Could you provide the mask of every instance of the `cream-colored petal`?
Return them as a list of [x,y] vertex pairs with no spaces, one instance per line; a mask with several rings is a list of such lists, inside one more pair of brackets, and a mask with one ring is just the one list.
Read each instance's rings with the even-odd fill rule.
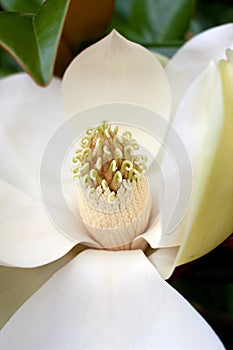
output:
[[171,247],[153,250],[150,249],[150,251],[148,255],[148,258],[156,268],[164,279],[168,279],[171,275],[171,266],[173,266],[179,250],[179,246],[175,247]]
[[[153,249],[162,248],[168,248],[180,246],[182,239],[182,230],[177,229],[181,223],[189,205],[192,193],[192,164],[190,159],[190,155],[181,137],[174,127],[170,125],[168,131],[169,137],[163,141],[163,146],[153,169],[153,176],[150,182],[152,184],[151,191],[153,198],[153,206],[151,218],[146,232],[142,236],[149,244]],[[189,119],[188,123],[193,122]],[[181,128],[184,123],[181,122]],[[188,124],[190,129],[190,124]]]
[[33,349],[66,350],[77,348],[84,349],[175,349],[179,350],[194,349],[225,349],[209,326],[191,306],[188,302],[184,299],[160,277],[156,270],[140,250],[111,252],[107,251],[86,250],[80,254],[58,272],[19,309],[2,330],[0,337],[0,344],[3,349],[29,350]]
[[127,40],[115,31],[112,31],[107,37],[87,49],[75,58],[66,71],[62,83],[62,91],[64,102],[65,115],[70,116],[83,109],[96,105],[115,102],[121,102],[135,104],[152,109],[164,117],[168,118],[171,100],[170,93],[170,89],[166,75],[162,67],[154,55],[144,48]]
[[155,55],[155,56],[159,61],[164,68],[165,68],[168,63],[170,60],[168,57],[159,53],[152,51],[153,55]]
[[173,110],[175,111],[179,102],[185,93],[187,89],[197,76],[207,67],[211,60],[218,60],[224,57],[226,48],[233,48],[233,24],[231,23],[212,28],[196,36],[187,42],[172,58],[166,66],[166,71],[168,75],[172,90],[173,102]]
[[[18,74],[7,78],[0,80],[0,106],[1,110],[0,141],[0,154],[1,158],[0,181],[1,196],[0,201],[0,216],[1,222],[0,245],[0,263],[6,265],[24,267],[33,267],[48,263],[59,258],[68,252],[73,246],[81,241],[89,242],[91,239],[86,238],[85,229],[80,221],[76,220],[70,213],[68,209],[58,201],[57,203],[41,203],[41,190],[43,198],[46,194],[43,185],[51,191],[55,191],[55,184],[50,182],[52,173],[61,172],[53,167],[54,161],[59,157],[59,150],[65,154],[66,150],[58,149],[54,156],[55,160],[51,159],[47,165],[46,172],[42,172],[40,179],[41,163],[45,156],[46,146],[54,134],[58,125],[64,120],[61,110],[60,83],[59,79],[54,79],[49,87],[45,89],[36,86],[26,74]],[[53,219],[48,211],[48,206],[52,211],[59,222],[51,222],[49,218]],[[70,239],[65,237],[72,228],[75,233],[75,237]],[[72,176],[70,171],[70,181],[72,181]],[[57,198],[54,192],[53,199]]]
[[[232,141],[233,127],[232,119],[233,65],[229,64],[230,69],[225,72],[229,84],[223,83],[218,65],[212,62],[205,71],[192,85],[182,101],[174,122],[174,126],[179,133],[191,158],[193,172],[192,185],[192,195],[190,204],[181,224],[168,235],[177,237],[177,245],[181,246],[176,257],[171,265],[171,273],[176,266],[198,258],[213,249],[225,239],[233,230],[232,216],[233,208],[233,165],[232,161],[233,151],[233,145]],[[166,186],[167,191],[171,192],[174,185],[173,180],[173,171],[166,166],[166,157],[164,164],[168,179]],[[163,217],[162,232],[166,240],[166,225],[170,223]],[[181,173],[185,170],[185,163],[183,168],[178,169]]]
[[0,156],[1,162],[0,177],[11,184],[36,197],[39,198],[39,182],[40,164],[44,149],[54,131],[64,118],[61,109],[61,98],[60,96],[61,84],[60,80],[54,78],[48,88],[42,88],[38,86],[25,73],[20,73],[0,80],[0,108],[1,112],[0,133]]
[[24,269],[22,268],[16,268],[0,266],[0,328],[4,327],[3,326],[22,304],[38,289],[51,277],[53,273],[59,269],[72,259],[77,253],[83,250],[83,246],[79,245],[72,250],[60,259],[47,265],[41,267]]
[[[81,228],[77,226],[77,231],[76,240],[66,238],[51,222],[43,207],[41,202],[31,198],[16,188],[8,184],[0,179],[0,220],[1,224],[0,243],[0,264],[8,266],[25,267],[34,267],[46,264],[59,258],[64,255],[78,243],[82,241],[86,241],[85,231]],[[64,215],[61,211],[60,215]]]
[[[212,97],[217,100],[212,105],[210,116],[210,124],[205,137],[200,156],[197,162],[196,175],[194,171],[194,184],[193,199],[191,204],[189,216],[183,241],[175,264],[178,265],[197,258],[203,255],[213,249],[230,235],[233,230],[233,222],[232,218],[233,208],[233,144],[232,140],[233,130],[233,122],[232,118],[233,106],[233,62],[223,62],[223,65],[213,67],[216,78],[212,83],[217,95],[205,99],[203,109]],[[221,76],[221,83],[218,82]]]

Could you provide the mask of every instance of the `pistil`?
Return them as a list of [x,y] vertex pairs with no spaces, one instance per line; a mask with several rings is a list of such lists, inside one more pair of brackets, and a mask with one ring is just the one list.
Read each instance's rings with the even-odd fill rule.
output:
[[145,230],[148,223],[151,205],[148,182],[145,173],[147,169],[146,164],[146,156],[134,153],[139,150],[139,146],[129,131],[125,132],[120,135],[118,133],[118,127],[112,128],[107,122],[103,122],[102,125],[94,129],[88,129],[85,135],[81,141],[81,148],[76,151],[76,155],[73,159],[74,166],[73,170],[74,178],[79,179],[78,188],[78,199],[80,215],[92,237],[100,243],[105,249],[117,249],[128,248],[133,240]]

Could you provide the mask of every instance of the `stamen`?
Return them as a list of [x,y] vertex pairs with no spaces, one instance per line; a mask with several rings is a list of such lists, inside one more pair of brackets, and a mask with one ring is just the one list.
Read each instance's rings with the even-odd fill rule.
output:
[[83,185],[93,187],[93,183],[89,175],[90,174],[87,174],[83,176],[82,179]]
[[110,203],[114,203],[116,200],[116,195],[114,191],[113,191],[109,194],[108,198],[108,202]]
[[90,177],[94,182],[95,183],[97,184],[99,182],[98,179],[99,181],[99,176],[97,171],[95,169],[91,169],[90,172]]
[[90,164],[89,163],[85,163],[84,165],[80,167],[81,168],[76,170],[79,170],[81,176],[85,175],[85,174],[89,173],[90,169]]
[[101,169],[102,165],[102,158],[100,157],[99,156],[96,162],[96,167],[99,171]]
[[[100,127],[94,128],[89,128],[81,141],[81,148],[78,149],[73,159],[75,166],[72,170],[75,178],[79,179],[78,192],[79,190],[79,203],[80,215],[86,224],[89,231],[93,237],[108,249],[114,246],[123,246],[127,244],[143,231],[147,224],[150,210],[149,189],[147,180],[143,174],[147,169],[146,164],[147,156],[134,153],[139,150],[139,145],[133,137],[131,131],[125,131],[122,135],[118,135],[119,127],[112,128],[105,120]],[[104,229],[105,234],[100,230]]]
[[77,163],[78,162],[78,158],[75,157],[72,159],[73,163]]
[[133,163],[131,161],[127,160],[123,161],[123,162],[121,166],[121,170],[120,170],[123,176],[126,177],[127,177],[127,172],[128,172],[133,169]]
[[84,149],[86,147],[90,147],[91,141],[89,137],[84,137],[81,142],[81,145]]
[[92,134],[94,133],[92,128],[88,128],[90,129],[87,129],[86,134],[90,136],[94,135]]
[[105,145],[103,148],[104,153],[108,155],[111,155],[111,153],[108,146]]
[[132,154],[133,154],[133,149],[132,145],[128,145],[124,147],[124,158],[129,159],[130,159]]
[[112,131],[106,128],[104,131],[107,138],[110,138],[111,137],[109,131]]
[[112,160],[111,165],[110,163],[110,168],[111,172],[115,172],[117,169],[117,165],[116,160]]
[[123,178],[122,180],[122,175],[120,171],[117,171],[114,175],[113,179],[109,187],[115,192],[117,191],[120,186],[120,183],[121,185]]
[[98,138],[97,138],[94,150],[93,151],[93,156],[96,157],[101,156],[102,150],[102,141],[100,137]]
[[130,139],[132,138],[132,136],[131,132],[127,131],[128,132],[125,132],[121,135],[124,137],[126,137]]
[[116,148],[115,151],[115,158],[118,159],[122,158],[123,156],[123,154],[121,150],[119,149],[121,148]]
[[108,183],[104,178],[101,183],[103,190],[105,191],[109,189],[108,184]]

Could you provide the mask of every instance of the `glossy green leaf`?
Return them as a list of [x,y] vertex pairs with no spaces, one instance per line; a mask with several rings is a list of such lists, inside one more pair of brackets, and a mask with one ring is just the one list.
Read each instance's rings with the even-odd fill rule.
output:
[[0,4],[3,9],[7,11],[23,12],[28,13],[36,13],[39,9],[43,2],[42,0],[29,0],[31,1],[25,0],[0,0]]
[[8,75],[13,73],[21,71],[21,69],[20,67],[12,57],[4,50],[0,48],[0,78]]
[[116,3],[116,9],[111,27],[117,29],[122,34],[131,40],[139,42],[147,46],[159,42],[183,39],[195,7],[195,0],[179,0],[175,1],[165,0],[147,0],[143,1],[139,0],[118,0]]
[[29,74],[31,74],[34,80],[41,85],[45,85],[48,84],[53,72],[53,68],[57,49],[63,25],[69,2],[69,0],[60,0],[59,3],[55,0],[47,0],[41,7],[36,15],[21,14],[13,12],[0,12],[0,43],[19,63]]

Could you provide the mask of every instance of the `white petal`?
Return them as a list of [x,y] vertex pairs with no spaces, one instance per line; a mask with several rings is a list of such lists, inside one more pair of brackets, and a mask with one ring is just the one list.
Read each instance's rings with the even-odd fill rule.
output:
[[[233,176],[232,157],[232,112],[225,113],[224,109],[222,85],[219,69],[215,63],[211,63],[209,66],[191,86],[181,103],[173,124],[183,141],[192,163],[192,194],[190,204],[184,212],[184,218],[178,227],[173,229],[168,235],[166,228],[169,223],[166,215],[162,215],[162,235],[165,243],[170,239],[175,240],[177,245],[181,246],[178,252],[178,256],[174,257],[170,272],[178,265],[195,259],[205,254],[222,242],[232,231],[232,221],[233,203],[232,199],[233,187],[232,180]],[[164,167],[164,172],[167,176],[166,189],[175,208],[176,198],[173,194],[174,184],[174,169],[170,167],[165,156]],[[158,253],[154,253],[150,258],[159,268],[158,259]],[[185,164],[177,170],[184,175],[186,171]],[[230,95],[232,90],[227,90]],[[186,179],[191,176],[187,174]]]
[[65,350],[77,348],[84,349],[182,349],[225,349],[209,326],[191,306],[172,288],[163,280],[141,251],[123,251],[115,252],[86,250],[69,263],[52,277],[36,294],[24,304],[3,329],[0,338],[0,344],[3,349],[29,350],[34,349]]
[[[67,238],[57,230],[55,226],[50,221],[43,207],[41,202],[34,199],[21,192],[21,191],[0,179],[0,220],[1,224],[0,245],[0,264],[9,266],[26,267],[33,267],[45,264],[55,260],[66,254],[79,241],[74,241]],[[84,236],[80,233],[80,239]]]
[[115,102],[121,102],[135,104],[152,109],[167,119],[170,109],[170,89],[165,72],[155,56],[142,47],[125,39],[115,31],[114,31],[101,41],[85,50],[85,51],[75,58],[65,73],[62,84],[62,92],[64,100],[65,113],[69,116],[76,113],[82,109],[88,108],[94,105]]
[[0,266],[0,329],[23,303],[39,288],[51,277],[54,272],[55,272],[63,266],[69,261],[81,250],[84,248],[80,245],[77,246],[62,258],[56,261],[44,266],[35,268],[18,268],[6,267]]
[[[70,220],[69,212],[67,213],[59,202],[51,208],[58,219],[67,222],[68,232],[71,225],[75,231],[75,239],[65,238],[66,230],[62,231],[64,224],[55,228],[45,211],[49,208],[43,208],[40,198],[40,180],[46,185],[50,180],[49,174],[56,172],[52,163],[47,165],[46,179],[40,177],[40,170],[45,148],[58,126],[62,120],[60,90],[61,84],[58,79],[54,79],[49,87],[45,89],[39,87],[25,74],[18,74],[7,78],[0,80],[0,106],[3,116],[0,129],[0,154],[1,158],[0,181],[1,196],[0,203],[1,232],[0,239],[0,262],[4,265],[24,267],[33,267],[48,263],[59,258],[65,254],[75,245],[81,241],[89,242],[82,224],[76,220]],[[49,187],[52,192],[55,185],[50,183]]]
[[60,95],[61,83],[58,79],[53,79],[49,87],[45,88],[39,87],[30,79],[28,75],[20,73],[0,80],[0,104],[1,114],[0,137],[0,156],[1,162],[0,177],[11,184],[34,196],[39,197],[39,175],[41,159],[44,149],[51,135],[63,119],[61,108],[61,99]]
[[195,101],[195,94],[193,97],[193,106],[196,101],[198,110],[201,112],[206,107],[206,114],[209,114],[209,121],[207,125],[206,132],[202,134],[203,138],[202,147],[193,157],[197,156],[196,163],[194,157],[194,170],[193,193],[190,209],[188,213],[186,230],[176,263],[178,265],[197,258],[207,253],[225,240],[233,232],[233,223],[232,219],[233,207],[233,144],[232,140],[233,130],[232,116],[233,106],[233,63],[225,64],[225,70],[223,75],[218,65],[214,65],[209,69],[212,74],[212,80],[210,73],[208,82],[209,88],[204,96]]
[[173,103],[174,110],[176,109],[179,102],[189,86],[198,75],[207,67],[211,60],[218,60],[225,57],[225,50],[228,48],[233,48],[233,24],[226,24],[208,30],[196,36],[187,42],[174,56],[169,62],[166,67],[167,72],[172,89]]
[[157,249],[151,252],[148,256],[148,258],[156,268],[164,279],[168,279],[173,271],[171,271],[171,267],[173,266],[179,250],[179,247],[171,247],[167,248]]

